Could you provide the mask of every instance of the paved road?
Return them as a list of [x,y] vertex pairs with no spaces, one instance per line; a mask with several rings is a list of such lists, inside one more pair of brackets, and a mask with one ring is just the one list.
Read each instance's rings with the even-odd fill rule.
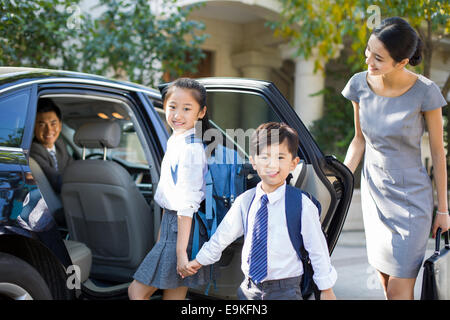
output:
[[[334,287],[334,291],[338,299],[349,300],[385,300],[384,293],[374,269],[368,264],[365,243],[364,231],[358,230],[344,231],[341,234],[336,247],[332,255],[331,260],[338,273],[338,279]],[[423,268],[422,268],[417,279],[415,287],[415,299],[420,299],[422,282]],[[434,251],[434,240],[430,239],[425,257],[428,258]]]

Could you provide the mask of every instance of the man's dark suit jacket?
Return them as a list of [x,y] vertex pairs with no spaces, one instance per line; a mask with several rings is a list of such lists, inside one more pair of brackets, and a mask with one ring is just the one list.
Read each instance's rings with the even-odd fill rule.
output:
[[68,153],[64,143],[59,137],[55,143],[56,155],[58,166],[58,170],[56,170],[54,162],[51,156],[47,150],[41,143],[34,139],[30,149],[30,155],[39,165],[45,174],[49,182],[55,191],[59,194],[61,190],[62,182],[62,174],[64,170],[73,160]]

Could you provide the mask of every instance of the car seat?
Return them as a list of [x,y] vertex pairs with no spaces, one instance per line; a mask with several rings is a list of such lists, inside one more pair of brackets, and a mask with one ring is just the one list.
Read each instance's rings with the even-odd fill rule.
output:
[[[63,177],[63,182],[61,194],[68,228],[71,239],[84,243],[91,249],[93,258],[91,273],[93,278],[123,282],[132,280],[133,274],[153,244],[152,232],[153,228],[153,216],[150,208],[126,169],[114,161],[105,160],[107,148],[115,148],[119,145],[121,134],[120,127],[117,122],[105,121],[84,124],[78,128],[74,136],[74,143],[83,148],[83,159],[75,161],[66,168]],[[85,148],[104,148],[104,160],[84,159]]]

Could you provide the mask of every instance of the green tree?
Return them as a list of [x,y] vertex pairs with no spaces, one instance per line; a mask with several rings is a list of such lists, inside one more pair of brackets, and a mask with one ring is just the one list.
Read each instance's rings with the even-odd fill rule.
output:
[[194,72],[197,64],[204,55],[200,47],[207,35],[197,35],[195,31],[204,29],[204,25],[196,21],[188,21],[187,16],[196,6],[184,7],[177,6],[175,0],[164,0],[160,6],[162,11],[155,15],[150,6],[150,1],[144,0],[100,0],[100,5],[105,8],[104,13],[96,20],[89,19],[83,27],[85,36],[81,40],[83,49],[82,68],[86,72],[104,74],[111,70],[116,77],[125,76],[131,81],[150,85],[154,85],[158,75],[167,72],[172,78],[180,75],[185,72]]
[[74,5],[78,4],[79,0],[44,0],[24,1],[0,0],[0,65],[7,66],[23,66],[47,68],[55,67],[59,68],[70,69],[77,65],[76,54],[72,47],[64,45],[68,39],[77,37],[77,30],[73,28],[68,28],[66,23],[70,20],[71,12],[70,7]]
[[[297,49],[297,55],[308,59],[314,55],[316,70],[325,70],[327,77],[331,75],[341,77],[347,81],[352,73],[366,69],[364,52],[371,29],[377,21],[377,9],[380,15],[378,21],[391,16],[401,16],[408,20],[412,26],[416,28],[424,43],[424,59],[417,71],[429,77],[430,72],[434,41],[449,36],[450,24],[450,4],[448,0],[418,0],[414,1],[392,0],[291,0],[279,0],[282,7],[279,20],[269,23],[276,35],[289,38],[291,45]],[[324,97],[324,116],[313,124],[312,131],[318,142],[323,147],[325,152],[335,154],[339,159],[344,160],[346,150],[351,140],[353,132],[353,120],[352,109],[347,100],[330,87],[323,91]],[[333,71],[326,70],[327,63],[336,62],[347,65],[347,69],[337,73]],[[337,61],[333,60],[342,49],[343,55]],[[448,92],[449,78],[443,89],[444,94]]]
[[326,0],[279,0],[282,8],[279,20],[269,24],[278,35],[290,37],[292,45],[296,47],[298,55],[307,58],[311,56],[313,48],[317,48],[317,57],[316,68],[324,68],[320,61],[326,62],[339,52],[346,36],[354,40],[351,45],[354,52],[349,58],[355,71],[364,67],[364,51],[370,31],[374,23],[373,16],[379,13],[382,18],[394,16],[401,16],[408,20],[416,29],[424,42],[424,67],[423,72],[425,76],[429,77],[433,47],[433,37],[438,39],[449,36],[450,26],[450,4],[448,0],[418,0],[414,1],[392,0],[336,0],[332,1]]
[[99,0],[98,4],[102,9],[102,14],[94,19],[90,13],[81,11],[78,0],[34,0],[20,1],[0,0],[0,66],[21,66],[62,69],[99,74],[106,76],[111,75],[147,85],[153,85],[161,80],[160,76],[164,71],[173,78],[185,72],[194,72],[197,64],[203,56],[200,46],[207,35],[197,35],[197,31],[204,29],[204,25],[198,22],[188,20],[187,16],[196,6],[178,7],[176,0],[160,0],[160,11],[157,15],[151,8],[151,2],[144,0]]

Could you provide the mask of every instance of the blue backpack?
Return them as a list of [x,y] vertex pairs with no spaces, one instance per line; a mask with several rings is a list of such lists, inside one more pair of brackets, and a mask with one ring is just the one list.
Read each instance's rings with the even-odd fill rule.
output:
[[[319,291],[313,280],[313,273],[314,273],[308,253],[305,248],[303,242],[303,238],[301,232],[302,224],[301,226],[302,206],[302,194],[305,194],[314,204],[318,209],[319,217],[321,213],[321,206],[319,201],[313,196],[307,192],[286,184],[285,201],[285,212],[289,236],[292,244],[297,253],[298,257],[301,259],[304,271],[300,285],[303,299],[308,299],[311,294],[315,294],[316,299],[318,299]],[[250,208],[255,196],[256,187],[254,188],[252,197],[249,205],[248,205],[246,221],[247,221]],[[248,222],[246,223],[244,229],[246,234]]]
[[[205,177],[206,181],[206,186],[205,199],[198,212],[194,214],[193,219],[192,246],[191,259],[195,258],[203,243],[210,239],[216,230],[218,226],[238,195],[245,191],[245,177],[243,173],[243,162],[237,151],[219,144],[214,148],[214,152],[208,159],[208,170]],[[186,137],[186,143],[202,143],[206,149],[206,146],[201,139],[196,138],[193,134]],[[177,167],[172,172],[172,177],[175,184],[177,180]]]

